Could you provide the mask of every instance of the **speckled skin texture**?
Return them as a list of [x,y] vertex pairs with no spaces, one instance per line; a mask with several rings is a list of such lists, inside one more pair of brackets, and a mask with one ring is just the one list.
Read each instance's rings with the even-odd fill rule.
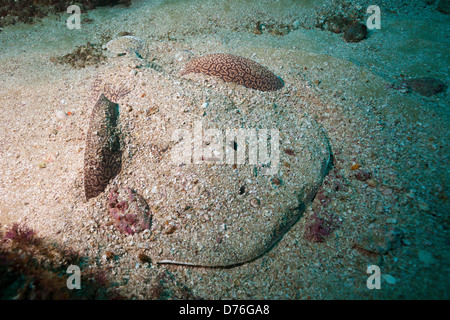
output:
[[111,102],[102,94],[94,107],[91,115],[89,127],[86,139],[86,147],[84,163],[84,183],[86,200],[96,197],[105,189],[111,179],[115,177],[121,170],[121,158],[120,141],[117,129],[117,125],[119,113],[118,104]]
[[223,53],[217,53],[203,56],[189,61],[181,72],[181,76],[190,73],[200,73],[213,76],[218,76],[226,82],[231,82],[242,85],[248,88],[263,91],[273,91],[281,89],[284,85],[283,81],[273,73],[258,63],[249,59],[241,57],[236,55]]

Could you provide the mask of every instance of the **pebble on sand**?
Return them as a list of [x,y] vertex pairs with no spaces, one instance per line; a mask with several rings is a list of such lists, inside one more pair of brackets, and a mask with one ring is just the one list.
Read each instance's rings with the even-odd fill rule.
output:
[[60,110],[57,110],[55,113],[56,118],[62,120],[66,118],[67,116],[67,115],[64,111]]
[[366,181],[372,177],[372,176],[371,172],[364,170],[360,170],[355,174],[355,178],[360,181]]
[[355,21],[355,22],[348,26],[345,31],[344,36],[344,40],[347,42],[352,43],[359,42],[365,38],[366,38],[367,34],[367,27],[363,24],[359,22]]
[[368,179],[366,182],[368,186],[369,185],[371,187],[377,187],[378,183],[376,180],[372,179]]
[[417,78],[413,78],[404,80],[404,83],[407,87],[423,96],[430,97],[435,94],[442,92],[446,90],[446,84],[441,80],[430,77],[419,77]]
[[418,205],[420,210],[425,211],[429,211],[430,209],[429,205],[428,204],[424,202],[420,202]]
[[260,200],[256,198],[252,198],[254,199],[251,199],[250,203],[252,206],[256,208],[257,206],[258,208],[260,204]]
[[55,153],[51,152],[46,155],[47,156],[43,159],[44,161],[45,162],[50,163],[56,161],[57,155],[58,157],[58,152]]
[[397,219],[395,218],[387,218],[386,221],[386,223],[391,224],[395,224],[397,223]]
[[393,285],[397,282],[396,277],[395,279],[392,275],[388,274],[384,274],[380,277],[382,277],[382,279],[386,281],[386,283]]

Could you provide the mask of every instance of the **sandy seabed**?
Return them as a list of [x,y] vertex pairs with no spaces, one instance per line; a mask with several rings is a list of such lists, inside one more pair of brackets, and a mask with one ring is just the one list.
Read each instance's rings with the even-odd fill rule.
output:
[[[105,270],[112,289],[126,299],[189,298],[218,299],[448,299],[449,244],[448,225],[448,145],[449,104],[447,91],[427,97],[397,85],[403,77],[434,77],[448,84],[448,17],[423,1],[381,3],[382,29],[369,31],[368,38],[356,43],[346,43],[341,35],[314,27],[324,8],[335,8],[326,1],[162,1],[158,2],[134,1],[130,7],[98,8],[82,15],[81,31],[66,28],[67,14],[47,17],[30,25],[5,26],[0,33],[0,161],[0,221],[3,235],[14,222],[24,223],[46,242],[69,247],[87,258],[83,269]],[[170,145],[171,130],[198,119],[234,128],[257,124],[264,129],[277,120],[289,151],[282,153],[279,177],[284,183],[277,187],[246,169],[234,179],[227,168],[206,166],[201,176],[209,177],[208,185],[183,176],[169,164],[154,165]],[[199,233],[217,243],[240,232],[264,234],[264,225],[253,215],[274,214],[289,207],[296,190],[295,178],[309,176],[300,170],[308,166],[288,161],[291,156],[301,159],[296,138],[288,134],[297,130],[304,117],[312,120],[325,132],[334,160],[314,200],[277,243],[257,259],[231,268],[214,268],[159,264],[160,260],[184,257],[202,262],[202,251],[212,255],[215,246],[191,248],[205,240],[190,237]],[[105,85],[117,91],[124,87],[130,92],[118,98],[125,137],[123,169],[101,196],[84,201],[83,168],[86,135],[92,108]],[[189,59],[221,51],[253,59],[281,77],[286,85],[279,91],[263,93],[199,74],[181,78],[178,73]],[[146,43],[153,67],[141,68],[128,55],[118,56],[105,50],[106,59],[99,64],[78,69],[55,61],[88,41],[102,45],[126,31]],[[154,213],[153,230],[126,236],[114,227],[106,205],[111,186],[130,186],[143,195]],[[317,216],[336,220],[333,232],[321,241],[312,241],[309,231]],[[253,32],[257,23],[295,25],[286,35]],[[369,290],[366,284],[370,264],[381,267],[381,290]],[[368,1],[348,1],[349,7],[364,12]],[[242,247],[242,256],[253,249],[245,243],[232,243],[232,248]],[[237,201],[227,202],[229,193]],[[220,211],[224,202],[229,212]],[[232,229],[239,220],[242,227]],[[360,178],[370,172],[371,178]]]

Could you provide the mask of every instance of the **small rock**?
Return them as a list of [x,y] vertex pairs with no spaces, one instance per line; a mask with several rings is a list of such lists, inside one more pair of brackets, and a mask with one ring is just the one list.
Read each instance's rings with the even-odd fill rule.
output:
[[402,239],[402,243],[406,246],[410,246],[412,244],[410,240],[408,239]]
[[375,187],[379,184],[378,183],[376,180],[372,179],[369,179],[365,182],[371,187]]
[[291,149],[285,149],[284,151],[287,155],[294,156],[295,154],[295,152]]
[[300,25],[300,22],[297,20],[293,22],[292,27],[295,31],[296,30],[299,29]]
[[413,199],[415,196],[415,191],[416,190],[412,189],[407,193],[406,192],[405,196],[411,199]]
[[60,110],[57,110],[55,113],[56,118],[62,120],[66,118],[67,116],[67,115],[64,111]]
[[382,190],[382,194],[385,196],[388,196],[392,195],[393,191],[391,188],[385,188]]
[[46,168],[46,163],[44,162],[40,162],[39,164],[39,168]]
[[445,14],[450,14],[450,0],[441,0],[438,5],[437,8],[438,11]]
[[418,205],[420,210],[425,211],[430,211],[430,208],[428,204],[424,202],[420,202]]
[[200,194],[200,187],[197,185],[196,184],[193,188],[193,193],[196,195]]
[[152,115],[158,112],[160,110],[156,107],[149,107],[146,112],[146,115],[147,117]]
[[282,182],[279,178],[276,177],[271,180],[273,181],[271,181],[273,185],[279,186],[283,183]]
[[355,171],[353,170],[356,170],[360,168],[360,165],[357,163],[354,163],[353,165],[352,163],[351,170]]
[[151,258],[145,254],[144,253],[140,253],[138,256],[139,261],[143,263],[147,263],[151,264]]
[[124,31],[120,32],[119,32],[117,36],[119,37],[128,36],[134,35],[130,32]]
[[355,174],[355,178],[360,181],[366,181],[372,177],[372,176],[371,172],[364,170],[360,170]]
[[260,200],[256,198],[252,198],[254,199],[251,199],[250,204],[254,207],[256,208],[259,207],[260,203]]
[[381,276],[383,280],[384,280],[389,284],[394,285],[397,281],[392,275],[388,274],[384,274]]
[[168,226],[165,231],[165,234],[168,235],[169,235],[175,232],[177,228],[176,227],[172,225],[173,226]]
[[355,22],[348,26],[345,31],[344,35],[344,39],[346,42],[353,43],[358,42],[366,38],[367,34],[367,27],[363,24],[359,22],[355,21]]
[[106,251],[104,255],[106,258],[107,259],[109,260],[114,258],[114,253],[110,251]]
[[402,87],[398,89],[399,92],[403,94],[405,94],[409,92],[409,89],[406,87]]
[[44,160],[46,162],[54,162],[56,160],[57,154],[51,152],[48,154],[47,155]]
[[395,224],[397,223],[397,219],[395,218],[387,218],[386,221],[386,223],[391,224]]

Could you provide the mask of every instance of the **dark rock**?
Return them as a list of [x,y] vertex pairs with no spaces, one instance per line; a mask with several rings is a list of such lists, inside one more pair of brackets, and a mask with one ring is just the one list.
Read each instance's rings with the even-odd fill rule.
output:
[[124,32],[119,32],[117,36],[119,37],[128,36],[132,36],[133,34],[132,32],[122,31]]
[[355,178],[360,181],[366,181],[371,178],[372,178],[372,176],[371,172],[364,170],[360,170],[355,174]]
[[450,0],[441,0],[438,5],[436,9],[442,13],[446,14],[450,14]]
[[366,38],[367,36],[367,27],[363,24],[359,22],[356,21],[350,25],[345,29],[344,38],[346,42],[348,42],[353,43],[358,42]]
[[430,77],[420,77],[414,78],[404,80],[404,84],[409,88],[414,91],[424,96],[429,97],[440,92],[445,91],[446,87],[445,83],[438,79]]

